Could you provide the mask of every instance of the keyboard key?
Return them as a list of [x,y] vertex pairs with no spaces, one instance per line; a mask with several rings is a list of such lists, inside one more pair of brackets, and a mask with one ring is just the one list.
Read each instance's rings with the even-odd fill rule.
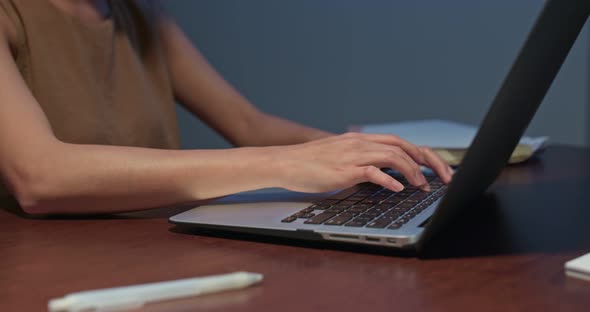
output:
[[396,206],[395,208],[406,209],[414,207],[417,204],[414,202],[409,201],[404,201]]
[[395,220],[395,219],[385,217],[381,217],[367,224],[367,227],[372,228],[383,228]]
[[366,225],[368,221],[363,220],[359,220],[355,219],[345,224],[345,226],[354,227],[362,227]]
[[324,223],[326,225],[341,225],[347,222],[352,219],[355,215],[348,213],[343,213],[335,217]]
[[403,224],[396,222],[395,222],[389,226],[388,229],[399,229]]
[[406,215],[407,216],[404,216],[395,222],[398,222],[402,224],[404,224],[408,222],[411,218],[410,217]]
[[387,211],[389,209],[384,208],[380,208],[375,207],[371,208],[367,211],[366,212],[378,214],[381,214]]
[[290,216],[282,220],[281,221],[281,222],[286,223],[290,223],[296,220],[297,218],[298,217]]
[[389,211],[385,213],[384,212],[383,216],[389,217],[397,219],[402,214],[399,212],[393,211]]
[[433,181],[429,183],[429,184],[432,190],[433,189],[439,189],[446,184],[442,183],[444,182],[437,181]]
[[423,200],[409,198],[407,199],[403,202],[405,206],[406,205],[411,205],[411,207],[415,206],[421,202]]
[[368,224],[367,225],[368,228],[384,228],[390,223],[388,222],[380,221],[374,220],[376,221],[373,221]]
[[335,214],[340,213],[346,210],[348,208],[346,207],[332,207],[325,210],[325,211],[330,213],[334,213]]
[[376,218],[374,216],[370,216],[365,214],[362,214],[358,216],[353,220],[363,220],[367,222],[367,224],[370,220],[371,221]]
[[394,205],[399,203],[404,200],[403,199],[401,196],[393,196],[388,198],[381,202],[384,204],[389,204]]
[[393,191],[388,189],[386,189],[380,192],[380,194],[392,195],[397,193]]
[[311,218],[315,216],[315,214],[311,213],[306,213],[302,214],[299,214],[298,218],[307,219]]
[[394,207],[394,205],[390,204],[380,203],[382,204],[378,204],[374,206],[374,208],[379,209],[385,210],[385,211],[390,209]]
[[337,203],[341,200],[337,199],[325,199],[321,201],[316,203],[316,204],[325,205],[332,205]]
[[332,206],[328,204],[315,204],[313,205],[312,205],[308,208],[315,210],[324,210]]
[[344,200],[340,202],[336,205],[341,206],[351,206],[357,203],[357,201],[351,200]]
[[358,188],[352,187],[353,188],[346,189],[338,193],[334,194],[330,196],[329,200],[342,200],[358,192],[359,190]]
[[343,202],[341,202],[339,203],[334,205],[331,207],[342,208],[347,208],[351,207],[351,206],[356,203]]
[[304,222],[306,224],[321,224],[326,221],[335,216],[336,216],[336,213],[324,212],[323,212],[309,219]]
[[382,201],[389,197],[388,195],[383,195],[377,194],[379,195],[372,196],[368,198],[370,199],[381,202]]
[[397,206],[390,210],[393,211],[394,211],[398,212],[403,213],[410,209],[411,209],[411,207],[407,208],[409,207],[404,207],[397,205],[399,206]]
[[373,207],[373,205],[367,204],[356,204],[352,207],[361,208],[368,209],[372,207]]
[[367,186],[368,185],[361,184],[362,187],[361,188],[355,195],[356,196],[365,196],[365,197],[375,193],[376,191]]
[[377,212],[372,212],[368,211],[364,213],[359,216],[360,218],[360,216],[364,216],[364,217],[373,219],[374,218],[381,215],[381,213]]
[[422,201],[423,200],[430,196],[430,193],[426,192],[425,192],[420,191],[413,194],[409,199]]
[[350,212],[360,213],[364,212],[369,209],[367,208],[353,206],[345,211]]
[[415,208],[414,208],[417,212],[421,212],[429,206],[428,204],[424,202],[425,203],[423,203],[419,205]]
[[375,199],[371,198],[367,198],[363,200],[359,203],[366,204],[370,204],[374,205],[380,203],[380,200]]

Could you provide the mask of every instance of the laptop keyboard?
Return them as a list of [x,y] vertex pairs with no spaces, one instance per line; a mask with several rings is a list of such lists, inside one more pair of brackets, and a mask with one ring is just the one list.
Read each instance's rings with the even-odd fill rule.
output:
[[447,188],[445,184],[437,176],[426,176],[432,192],[424,192],[413,186],[409,185],[406,179],[400,176],[394,176],[398,181],[407,186],[400,192],[394,192],[372,183],[362,183],[359,188],[352,188],[336,194],[329,198],[314,203],[308,207],[282,220],[285,224],[300,219],[305,219],[304,224],[320,224],[334,226],[398,229],[438,199],[443,196]]

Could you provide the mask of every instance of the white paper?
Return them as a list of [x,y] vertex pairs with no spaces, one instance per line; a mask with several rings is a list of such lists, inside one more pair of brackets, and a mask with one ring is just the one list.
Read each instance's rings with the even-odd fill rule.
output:
[[[414,144],[428,146],[434,148],[457,149],[465,149],[469,147],[477,132],[477,128],[473,126],[444,120],[420,120],[416,121],[408,121],[404,122],[366,125],[361,127],[361,132],[368,133],[394,134]],[[520,143],[528,145],[535,151],[543,147],[549,137],[529,137],[525,136],[521,138]]]
[[588,280],[590,281],[590,253],[589,253],[582,256],[569,261],[565,263],[566,274],[573,277]]

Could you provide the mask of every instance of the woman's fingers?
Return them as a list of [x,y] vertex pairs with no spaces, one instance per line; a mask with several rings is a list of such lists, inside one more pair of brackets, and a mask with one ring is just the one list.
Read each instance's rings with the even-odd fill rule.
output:
[[[449,183],[453,174],[453,170],[438,154],[428,147],[419,147],[394,135],[384,134],[360,134],[362,138],[369,141],[399,148],[406,153],[401,153],[400,151],[396,151],[396,153],[405,158],[408,162],[427,166],[433,169],[441,178],[445,183]],[[407,160],[408,155],[412,160]],[[408,179],[411,184],[412,180]]]
[[365,157],[365,161],[361,161],[361,166],[374,166],[380,168],[391,168],[396,170],[405,176],[409,183],[415,186],[419,187],[425,191],[429,191],[427,182],[418,164],[400,148],[388,146],[388,145],[379,144],[376,151],[372,153],[365,153],[360,156]]
[[392,151],[394,156],[390,158],[390,164],[389,168],[395,169],[401,172],[405,176],[409,183],[425,191],[430,191],[429,185],[421,169],[419,164],[414,161],[405,151],[399,148],[393,148]]
[[425,164],[425,159],[423,154],[419,147],[397,136],[389,134],[358,134],[364,139],[373,142],[393,146],[397,146],[404,150],[414,161],[420,164]]
[[450,179],[451,174],[445,162],[435,153],[430,149],[416,146],[394,136],[385,135],[355,134],[351,133],[318,140],[311,142],[284,147],[277,147],[276,152],[284,154],[274,158],[283,160],[279,167],[283,168],[284,179],[280,180],[287,189],[306,192],[323,192],[349,186],[353,184],[369,181],[396,192],[400,191],[405,187],[393,177],[383,172],[379,168],[392,168],[402,173],[409,183],[425,191],[429,191],[429,185],[420,168],[420,164],[430,166],[447,184]]
[[359,183],[364,182],[369,182],[380,185],[385,188],[391,190],[395,192],[399,192],[403,190],[404,186],[398,181],[389,175],[385,173],[378,168],[374,166],[365,166],[358,168],[358,175],[359,179],[355,182]]
[[443,181],[448,184],[452,180],[453,171],[449,165],[435,152],[431,148],[427,147],[420,147],[423,153],[426,161],[425,165],[433,169],[438,176],[440,176]]

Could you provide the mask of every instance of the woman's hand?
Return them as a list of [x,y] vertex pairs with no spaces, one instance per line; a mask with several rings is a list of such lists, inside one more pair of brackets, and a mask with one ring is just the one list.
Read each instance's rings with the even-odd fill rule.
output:
[[429,191],[429,186],[420,169],[420,164],[432,168],[446,184],[450,182],[453,172],[444,160],[428,147],[418,147],[394,135],[351,133],[347,133],[302,144],[276,148],[275,158],[279,166],[279,183],[281,187],[294,191],[307,192],[323,192],[346,188],[362,182],[371,182],[397,192],[403,190],[403,185],[388,174],[382,172],[379,168],[390,168],[401,172],[411,184],[420,188],[425,191]]

